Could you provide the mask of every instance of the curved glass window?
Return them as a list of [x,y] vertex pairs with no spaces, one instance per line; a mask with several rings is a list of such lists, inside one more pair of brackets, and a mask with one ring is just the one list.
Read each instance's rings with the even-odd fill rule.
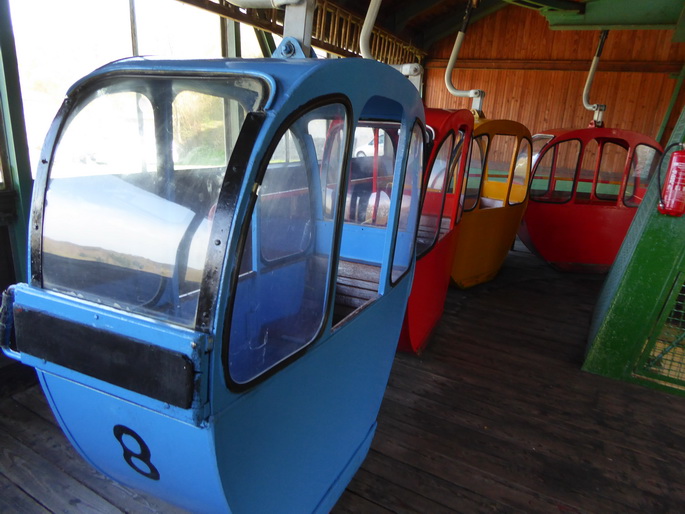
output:
[[[330,190],[331,212],[335,212],[342,168],[346,129],[346,108],[341,104],[333,104],[309,110],[291,124],[283,134],[268,160],[249,225],[240,265],[241,272],[234,295],[229,344],[228,367],[231,378],[235,383],[244,384],[256,378],[308,345],[318,334],[325,319],[334,235],[334,222],[322,207],[321,195]],[[323,137],[323,150],[318,151],[313,143]],[[325,155],[328,162],[320,163],[317,155]]]
[[597,139],[593,139],[584,144],[581,163],[575,188],[575,201],[583,203],[591,200],[598,167],[598,159],[600,156],[600,148]]
[[528,189],[529,176],[530,170],[530,142],[525,138],[520,141],[519,150],[516,159],[512,177],[512,182],[508,200],[509,205],[521,204],[525,199]]
[[462,193],[463,179],[460,175],[462,164],[462,160],[468,158],[468,148],[464,146],[464,140],[465,134],[463,130],[460,130],[457,135],[456,143],[454,149],[449,177],[449,181],[444,205],[439,238],[442,239],[449,231],[452,225],[452,216],[455,216],[454,225],[460,222],[463,211],[463,197]]
[[[355,130],[352,157],[349,161],[344,206],[344,219],[337,272],[333,324],[337,326],[368,307],[381,297],[385,281],[381,276],[381,267],[384,260],[384,245],[387,238],[389,215],[394,211],[393,194],[396,180],[400,177],[400,168],[396,159],[403,154],[396,152],[400,135],[402,110],[400,105],[396,104],[397,109],[391,120],[380,121],[364,119],[365,111],[375,112],[377,101],[381,99],[377,97],[369,100],[362,113],[362,117]],[[364,150],[364,155],[355,156],[354,151],[360,142],[374,140],[371,149]]]
[[404,275],[411,265],[413,254],[421,189],[420,183],[423,165],[424,131],[419,123],[415,123],[412,133],[410,142],[400,209],[400,214],[392,265],[391,272],[391,280],[394,284]]
[[419,257],[434,244],[441,224],[441,218],[446,187],[446,181],[455,137],[451,133],[442,143],[434,160],[425,190],[420,218],[416,245],[417,257]]
[[537,134],[532,137],[532,162],[531,166],[534,166],[540,156],[541,149],[555,136],[548,134]]
[[481,186],[480,209],[493,208],[499,208],[504,206],[506,201],[509,187],[510,175],[512,171],[512,164],[518,143],[518,139],[515,135],[505,134],[494,134],[491,139],[488,148],[485,180]]
[[69,116],[57,146],[46,190],[42,247],[43,283],[46,288],[127,311],[143,314],[193,328],[211,225],[219,192],[233,145],[247,112],[262,108],[269,87],[261,79],[228,76],[221,79],[174,79],[150,77],[113,79],[85,97]]
[[624,193],[624,204],[629,207],[636,207],[640,204],[646,193],[650,178],[653,176],[660,157],[660,152],[654,148],[643,144],[640,144],[635,147],[630,166],[630,171],[628,176]]
[[572,198],[575,175],[581,146],[579,140],[568,140],[556,144],[548,148],[545,153],[539,156],[531,183],[530,194],[531,199],[541,201],[557,203],[564,203]]
[[464,180],[466,185],[462,189],[462,199],[463,211],[469,211],[475,208],[478,204],[480,193],[483,171],[484,162],[489,139],[487,135],[481,135],[472,139],[471,152]]
[[620,189],[622,185],[628,152],[628,148],[609,142],[605,142],[602,147],[596,185],[595,188],[595,194],[598,199],[614,202],[618,200]]
[[396,123],[373,123],[363,122],[355,129],[355,146],[350,165],[350,177],[345,212],[345,221],[353,223],[382,227],[387,225],[390,201],[392,193],[395,161],[395,147],[398,136]]

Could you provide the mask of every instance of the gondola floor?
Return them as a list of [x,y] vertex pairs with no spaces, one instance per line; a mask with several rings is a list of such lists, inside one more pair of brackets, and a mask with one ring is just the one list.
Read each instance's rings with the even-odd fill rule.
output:
[[[379,418],[378,428],[370,453],[334,509],[334,513],[355,512],[662,512],[682,510],[685,496],[685,399],[580,371],[592,310],[603,281],[602,276],[563,274],[548,267],[517,243],[495,281],[466,290],[450,289],[444,315],[422,355],[397,354]],[[59,429],[37,385],[22,391],[10,390],[0,401],[0,512],[183,512],[160,500],[132,491],[105,478],[80,458]]]

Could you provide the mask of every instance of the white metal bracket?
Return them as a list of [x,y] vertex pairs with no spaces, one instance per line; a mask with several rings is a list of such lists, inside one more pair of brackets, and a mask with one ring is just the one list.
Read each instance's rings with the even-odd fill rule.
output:
[[314,14],[316,7],[316,0],[230,0],[232,4],[242,8],[270,9],[275,8],[285,8],[283,35],[284,39],[275,52],[273,57],[292,58],[305,58],[311,56],[311,43]]
[[593,120],[590,126],[599,127],[603,127],[603,115],[607,105],[601,104],[589,104],[589,96],[593,81],[599,62],[603,48],[605,42],[608,34],[608,30],[604,30],[600,33],[600,37],[596,53],[593,59],[584,88],[582,98],[583,104],[586,109],[594,112]]

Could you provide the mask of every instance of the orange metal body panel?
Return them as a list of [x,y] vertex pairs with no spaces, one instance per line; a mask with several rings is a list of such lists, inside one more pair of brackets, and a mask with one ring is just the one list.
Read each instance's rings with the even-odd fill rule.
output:
[[[490,137],[497,135],[508,135],[517,137],[517,148],[512,157],[506,182],[487,180],[489,154],[486,154],[486,161],[483,167],[483,179],[477,204],[472,210],[464,212],[459,225],[456,251],[452,266],[451,275],[452,280],[458,287],[467,288],[491,280],[499,271],[515,239],[517,230],[527,206],[531,156],[529,150],[525,182],[513,187],[522,187],[525,192],[525,197],[522,202],[514,205],[509,204],[518,153],[522,140],[526,139],[530,142],[530,133],[524,125],[514,121],[481,119],[476,121],[474,129],[474,138],[487,133]],[[494,206],[499,202],[502,206]]]

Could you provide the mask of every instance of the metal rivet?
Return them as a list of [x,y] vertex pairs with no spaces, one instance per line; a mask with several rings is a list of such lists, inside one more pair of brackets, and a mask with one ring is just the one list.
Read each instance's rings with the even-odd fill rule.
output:
[[295,54],[295,49],[294,45],[290,42],[286,42],[283,47],[282,52],[283,56],[286,57],[290,57]]

